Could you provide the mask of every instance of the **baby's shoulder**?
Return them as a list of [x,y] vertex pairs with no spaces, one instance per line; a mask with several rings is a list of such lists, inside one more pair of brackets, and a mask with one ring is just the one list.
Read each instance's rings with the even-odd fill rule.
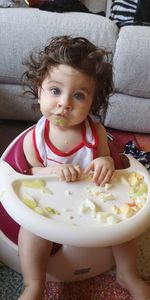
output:
[[97,131],[97,132],[102,133],[106,133],[106,130],[104,126],[103,127],[103,123],[102,125],[101,123],[91,119],[91,121],[89,121],[93,124],[91,125],[94,126]]
[[29,131],[28,131],[24,138],[23,143],[23,148],[29,146],[29,145],[32,146],[33,144],[33,132],[34,128],[33,128]]

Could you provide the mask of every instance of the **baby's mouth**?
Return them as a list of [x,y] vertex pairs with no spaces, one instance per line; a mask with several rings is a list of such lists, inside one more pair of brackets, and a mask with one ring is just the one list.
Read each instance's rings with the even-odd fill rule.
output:
[[64,115],[60,115],[62,114],[58,115],[54,115],[53,118],[53,123],[58,126],[63,126],[67,125],[68,121],[68,118]]

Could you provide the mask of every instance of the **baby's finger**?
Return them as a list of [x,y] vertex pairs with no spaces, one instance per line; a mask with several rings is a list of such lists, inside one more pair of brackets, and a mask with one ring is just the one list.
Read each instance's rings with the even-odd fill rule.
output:
[[79,176],[79,169],[75,168],[74,166],[70,166],[69,169],[71,177],[71,180],[69,181],[73,181],[77,180],[77,179]]
[[84,169],[83,174],[85,174],[86,175],[93,171],[93,166],[94,165],[90,164]]
[[63,168],[63,172],[66,182],[68,182],[72,181],[72,179],[73,171],[71,167],[69,167],[64,169]]
[[63,169],[60,169],[58,175],[58,176],[61,181],[65,181],[66,180],[65,176],[64,171]]
[[103,186],[110,181],[111,178],[113,174],[112,170],[108,170],[105,175],[101,181],[100,185]]
[[74,167],[77,173],[77,174],[78,179],[81,175],[82,171],[79,165],[78,165],[74,166]]
[[102,171],[102,167],[94,170],[92,178],[93,182],[97,184],[99,180],[100,176],[101,178]]

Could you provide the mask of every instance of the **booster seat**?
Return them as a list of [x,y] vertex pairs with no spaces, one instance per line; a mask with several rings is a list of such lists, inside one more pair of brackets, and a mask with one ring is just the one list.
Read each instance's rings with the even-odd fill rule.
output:
[[[102,247],[85,247],[85,245],[79,247],[72,245],[66,245],[58,245],[58,249],[50,256],[47,269],[47,281],[76,281],[92,277],[97,275],[106,271],[112,266],[113,266],[114,262],[110,245]],[[20,225],[15,222],[0,203],[0,258],[5,264],[19,272],[21,272],[18,253],[18,236]],[[29,167],[24,155],[23,150],[23,140],[28,131],[34,127],[31,127],[19,135],[8,147],[5,151],[2,156],[2,160],[6,162],[16,171],[22,174],[27,174]],[[124,168],[119,156],[113,146],[112,142],[110,142],[111,155],[114,159],[116,163],[116,168]],[[148,222],[146,221],[143,226],[148,228]]]

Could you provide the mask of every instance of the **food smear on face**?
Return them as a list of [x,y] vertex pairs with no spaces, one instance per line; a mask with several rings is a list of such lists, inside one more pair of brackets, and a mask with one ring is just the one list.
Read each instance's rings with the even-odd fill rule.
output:
[[53,124],[57,126],[63,127],[67,125],[68,124],[68,120],[66,118],[62,117],[58,118],[60,117],[55,117],[57,118],[53,118]]

